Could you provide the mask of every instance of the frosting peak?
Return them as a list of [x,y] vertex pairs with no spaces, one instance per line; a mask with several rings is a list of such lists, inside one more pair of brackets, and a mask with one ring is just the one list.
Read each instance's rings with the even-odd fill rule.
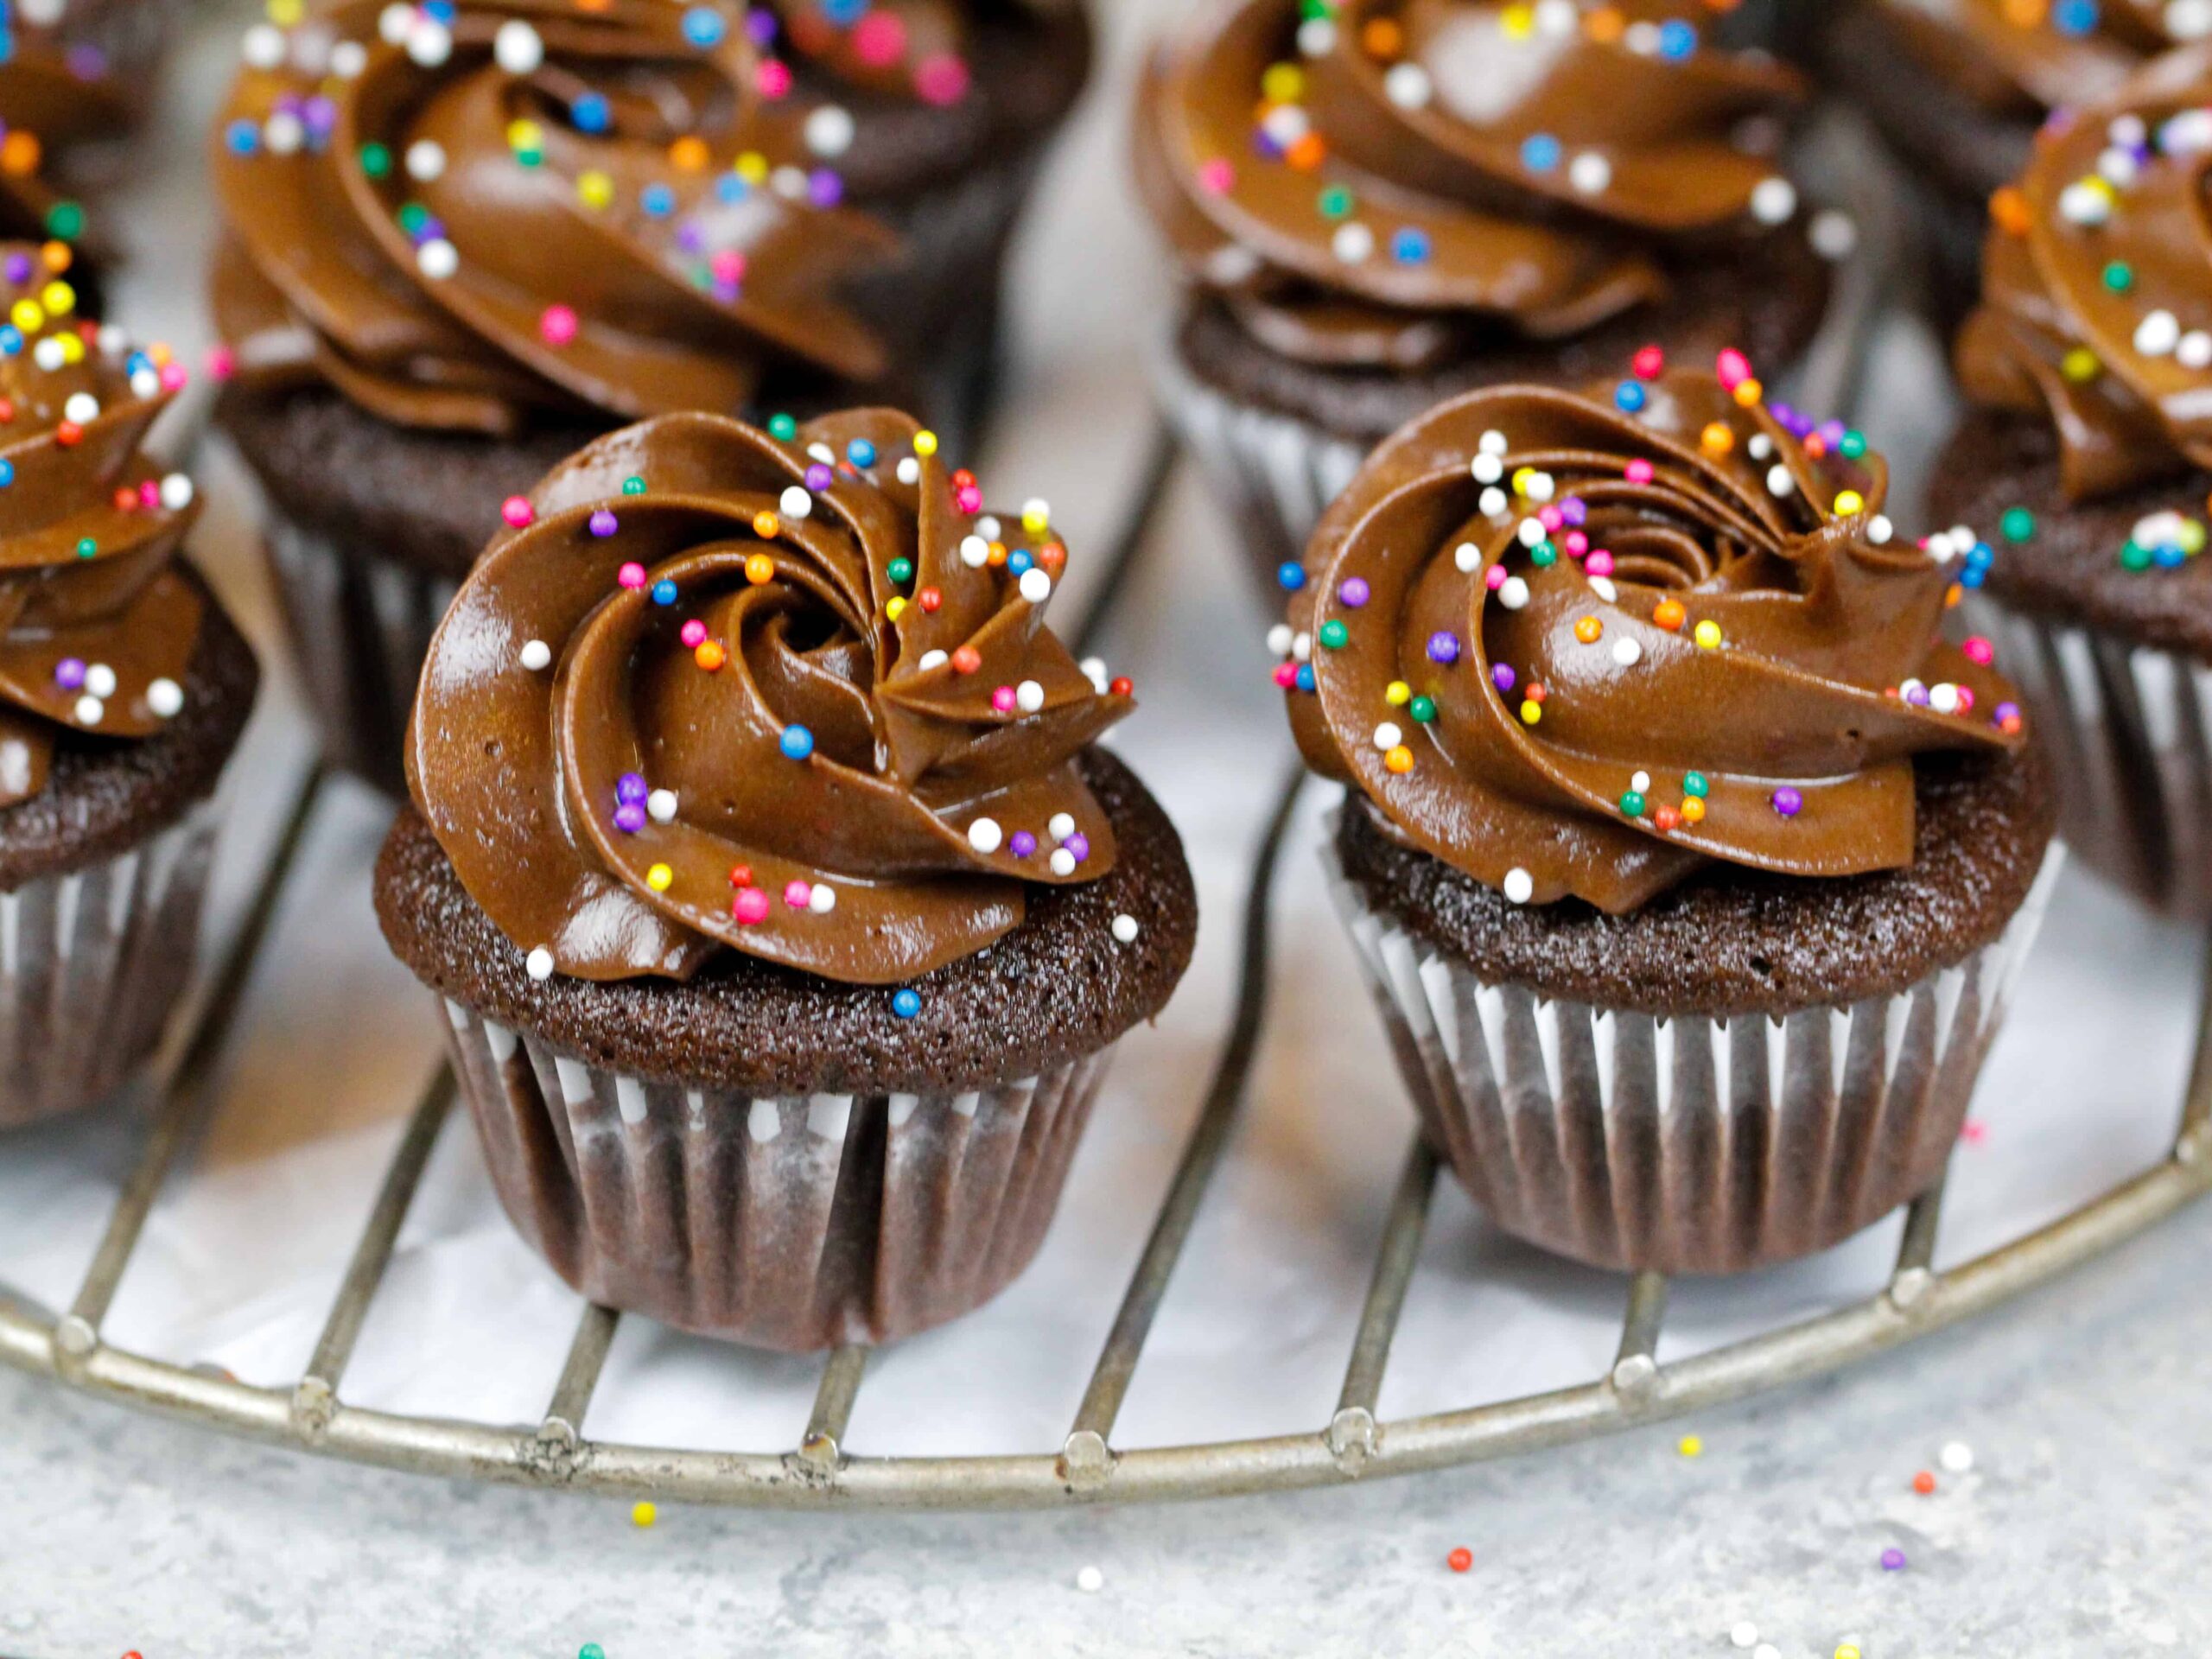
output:
[[1075,764],[1080,750],[1132,709],[1127,683],[1077,666],[1042,620],[1066,554],[1040,505],[1009,523],[986,515],[973,477],[944,469],[932,437],[904,416],[871,410],[764,432],[716,416],[668,416],[592,444],[505,512],[509,524],[464,586],[431,648],[410,732],[408,762],[413,795],[469,892],[543,976],[687,977],[724,947],[850,983],[896,984],[980,950],[1021,922],[1027,884],[1087,881],[1114,868],[1114,834]]
[[431,8],[353,0],[287,32],[265,24],[249,33],[246,65],[216,134],[214,174],[230,237],[215,275],[217,318],[242,374],[269,378],[321,378],[373,413],[400,424],[507,433],[532,409],[587,410],[627,419],[692,407],[731,412],[746,406],[776,365],[865,383],[885,373],[883,346],[836,296],[840,283],[896,249],[891,232],[845,207],[837,175],[815,165],[800,117],[766,105],[752,41],[715,5],[681,7],[659,0],[518,0]]
[[198,588],[175,569],[172,559],[200,511],[188,480],[158,474],[139,453],[148,430],[183,380],[174,365],[130,348],[123,334],[76,317],[74,292],[41,251],[0,244],[0,808],[29,798],[46,789],[56,741],[65,731],[122,740],[149,737],[183,708],[183,683],[198,644],[203,607]]
[[1713,860],[1804,876],[1841,876],[1909,863],[1914,849],[1916,753],[2013,747],[2023,740],[2012,690],[1989,670],[1986,641],[1957,651],[1936,637],[1952,576],[1942,558],[1892,543],[1883,506],[1887,470],[1856,435],[1770,410],[1734,363],[1728,381],[1683,372],[1624,382],[1613,404],[1533,387],[1483,391],[1441,406],[1379,449],[1319,527],[1282,671],[1300,745],[1315,768],[1357,786],[1392,833],[1524,903],[1576,897],[1613,912],[1633,910]]
[[1149,69],[1138,122],[1137,168],[1147,197],[1196,282],[1220,294],[1270,347],[1313,362],[1415,368],[1444,359],[1484,319],[1541,338],[1591,327],[1665,292],[1667,254],[1789,220],[1797,199],[1768,160],[1739,147],[1759,118],[1781,116],[1799,96],[1796,77],[1765,57],[1713,45],[1680,3],[1503,5],[1465,0],[1337,0],[1317,10],[1288,0],[1245,0],[1211,11]]

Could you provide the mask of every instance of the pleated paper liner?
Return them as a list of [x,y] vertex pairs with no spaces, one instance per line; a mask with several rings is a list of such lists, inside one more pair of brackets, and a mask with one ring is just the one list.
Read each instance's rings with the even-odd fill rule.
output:
[[664,1084],[590,1065],[448,1001],[445,1005],[461,1091],[476,1122],[495,1189],[515,1226],[569,1284],[592,1300],[706,1336],[790,1352],[889,1341],[944,1324],[988,1301],[1027,1268],[1042,1243],[1112,1052],[1110,1048],[1035,1077],[964,1093],[771,1097]]
[[1978,596],[1974,604],[1974,626],[1997,643],[2005,670],[2018,686],[2062,776],[2060,835],[2085,865],[2154,909],[2190,920],[2212,919],[2212,667],[2184,654],[2148,647],[2047,617],[2026,614]]
[[2027,900],[1999,940],[1895,996],[1772,1018],[1659,1017],[1547,1000],[1518,985],[1491,985],[1370,909],[1337,863],[1332,842],[1331,880],[1428,1137],[1491,1219],[1510,1234],[1599,1268],[1707,1274],[1735,1273],[1817,1254],[1872,1224],[1937,1182],[1962,1129],[1977,1077],[2044,913],[2061,858],[2050,855]]
[[154,1053],[191,978],[219,813],[214,803],[206,803],[138,848],[86,868],[41,879],[0,895],[0,1128],[14,1128],[93,1105],[109,1095]]

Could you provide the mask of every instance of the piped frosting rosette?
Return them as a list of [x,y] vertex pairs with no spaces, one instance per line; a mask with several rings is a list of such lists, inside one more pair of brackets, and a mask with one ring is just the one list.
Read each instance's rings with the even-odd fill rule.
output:
[[1913,34],[1926,60],[1947,71],[1962,91],[1986,105],[1999,106],[2025,99],[2049,110],[2106,96],[2135,67],[2150,57],[2212,33],[2212,0],[1880,0],[1887,10]]
[[57,740],[67,731],[128,741],[152,736],[184,707],[184,683],[198,645],[204,605],[200,589],[175,566],[175,556],[200,511],[188,480],[159,472],[141,453],[147,433],[184,378],[173,362],[129,347],[123,334],[77,317],[74,290],[30,247],[0,247],[0,808],[35,797],[47,787]]
[[851,984],[899,983],[982,949],[1022,923],[1027,885],[1084,882],[1114,868],[1113,830],[1076,766],[1077,753],[1132,709],[1127,683],[1077,665],[1043,622],[1065,554],[1040,505],[1013,522],[987,515],[972,476],[946,471],[931,437],[906,417],[878,410],[764,432],[716,416],[669,416],[591,445],[505,512],[510,526],[467,580],[433,645],[414,716],[407,763],[414,797],[467,890],[543,978],[688,977],[724,948]]
[[1679,372],[1624,383],[1613,405],[1545,389],[1499,389],[1447,403],[1382,446],[1319,526],[1279,673],[1308,761],[1364,793],[1388,831],[1522,903],[1579,898],[1611,913],[1630,912],[1713,861],[1811,878],[1842,876],[1909,864],[1915,850],[1916,754],[2012,749],[2024,741],[2012,689],[1991,670],[1986,641],[1955,649],[1937,638],[1952,576],[1945,559],[1894,542],[1882,509],[1887,472],[1855,435],[1778,418],[1735,361],[1726,377]]
[[1644,0],[1625,5],[1472,3],[1471,0],[1339,0],[1316,8],[1290,0],[1247,0],[1211,10],[1152,65],[1139,112],[1138,175],[1192,279],[1222,296],[1270,348],[1312,362],[1418,369],[1448,357],[1473,322],[1504,321],[1527,337],[1556,338],[1592,327],[1665,292],[1665,250],[1713,244],[1791,219],[1797,196],[1766,157],[1738,147],[1746,128],[1785,113],[1800,96],[1796,77],[1763,55],[1724,49],[1705,35],[1697,9]]
[[217,318],[240,373],[275,381],[319,378],[378,416],[404,425],[505,434],[533,410],[586,410],[628,419],[692,408],[734,412],[748,404],[772,366],[866,383],[886,372],[883,346],[836,296],[842,283],[896,251],[888,230],[839,204],[842,183],[806,149],[798,111],[779,114],[761,92],[759,57],[734,8],[652,0],[531,0],[415,6],[351,0],[287,29],[264,23],[248,34],[245,66],[216,135],[214,175],[229,235],[215,278]]
[[2018,185],[1997,197],[1986,252],[1983,303],[1963,332],[1957,352],[1961,381],[1979,403],[2050,416],[2059,439],[2063,487],[2076,501],[2110,495],[2190,469],[2212,467],[2212,224],[2205,207],[2212,157],[2212,48],[2176,53],[2142,72],[2110,100],[2046,129]]
[[0,58],[0,234],[11,238],[53,237],[74,242],[86,233],[84,209],[52,181],[57,166],[66,171],[72,152],[124,137],[134,124],[141,105],[118,80],[99,45],[73,36],[70,6],[49,3],[42,7],[12,4],[0,10],[0,26],[6,29],[6,51]]

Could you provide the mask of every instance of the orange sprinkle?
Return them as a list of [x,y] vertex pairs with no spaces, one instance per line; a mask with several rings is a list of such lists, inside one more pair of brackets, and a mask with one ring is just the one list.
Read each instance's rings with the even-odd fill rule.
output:
[[19,129],[10,132],[0,142],[0,171],[16,177],[29,176],[37,172],[41,156],[41,143],[35,134]]
[[49,271],[57,276],[66,273],[73,266],[75,257],[73,250],[65,242],[57,239],[46,242],[41,247],[41,255],[42,262]]
[[1626,29],[1626,17],[1618,7],[1604,6],[1592,10],[1585,19],[1585,31],[1590,39],[1600,44],[1616,44],[1623,39]]
[[702,171],[710,164],[711,153],[706,143],[696,134],[686,134],[675,141],[671,146],[669,153],[671,162],[679,170],[689,172]]
[[1989,211],[1993,221],[2008,234],[2018,237],[2026,235],[2032,226],[2032,217],[2024,193],[2016,187],[2008,185],[1999,188],[1990,198]]
[[1327,156],[1326,144],[1317,132],[1309,131],[1293,143],[1286,150],[1284,159],[1294,169],[1309,172],[1318,169]]
[[1696,824],[1703,820],[1707,813],[1707,803],[1702,798],[1688,797],[1684,799],[1680,809],[1680,815],[1683,822],[1692,824]]
[[756,553],[748,556],[745,563],[745,572],[747,581],[754,585],[764,585],[774,578],[776,569],[774,560],[766,553]]
[[1661,601],[1655,610],[1653,619],[1656,626],[1669,631],[1678,631],[1683,625],[1687,617],[1686,609],[1680,601],[1670,598]]
[[716,672],[725,664],[727,658],[725,649],[716,641],[709,640],[702,643],[694,652],[695,660],[699,668],[709,673]]
[[775,537],[780,531],[780,521],[777,514],[772,512],[763,511],[756,514],[753,521],[753,527],[757,536],[765,539]]
[[1603,632],[1603,622],[1594,615],[1586,615],[1577,620],[1573,627],[1577,640],[1586,645],[1597,643]]
[[1402,28],[1394,19],[1372,19],[1363,26],[1360,37],[1361,48],[1372,57],[1383,60],[1395,59],[1402,51],[1405,44]]
[[1410,748],[1400,744],[1388,751],[1384,758],[1385,767],[1394,774],[1403,774],[1410,772],[1414,765],[1414,757]]
[[1740,407],[1753,408],[1764,400],[1764,385],[1755,378],[1746,378],[1737,384],[1732,391],[1734,400]]

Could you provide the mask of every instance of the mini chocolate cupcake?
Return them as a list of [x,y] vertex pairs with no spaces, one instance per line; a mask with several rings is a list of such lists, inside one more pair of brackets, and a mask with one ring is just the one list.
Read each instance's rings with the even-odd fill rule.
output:
[[1680,3],[1494,5],[1459,0],[1345,0],[1317,9],[1288,0],[1242,0],[1212,9],[1155,60],[1141,92],[1135,150],[1138,176],[1191,289],[1161,373],[1166,406],[1235,513],[1257,571],[1290,579],[1317,517],[1377,442],[1441,401],[1478,387],[1522,382],[1581,387],[1643,348],[1710,363],[1723,347],[1741,347],[1764,368],[1785,367],[1815,335],[1831,284],[1807,218],[1774,159],[1801,92],[1798,77],[1764,54],[1724,48]]
[[901,257],[864,280],[861,303],[903,316],[916,339],[935,341],[969,378],[953,391],[963,444],[975,444],[987,417],[1000,356],[1003,270],[1017,224],[1052,139],[1077,103],[1091,69],[1092,31],[1084,0],[760,0],[747,16],[747,28],[767,54],[766,86],[803,112],[809,144],[839,168],[849,200],[896,228],[905,242]]
[[266,537],[319,722],[334,760],[397,792],[405,714],[431,631],[461,577],[499,524],[499,508],[593,437],[633,419],[687,409],[769,411],[850,402],[855,387],[914,389],[927,413],[949,369],[929,339],[889,306],[865,320],[842,296],[857,273],[898,253],[898,238],[876,220],[841,206],[838,175],[810,166],[803,114],[766,100],[753,42],[715,7],[625,0],[585,10],[559,0],[411,8],[350,0],[289,29],[260,25],[215,139],[213,169],[227,232],[214,276],[214,308],[232,377],[219,415],[268,496]]
[[1768,409],[1700,374],[1656,382],[1640,416],[1547,388],[1495,389],[1442,406],[1381,448],[1317,531],[1281,672],[1300,746],[1316,769],[1350,785],[1332,838],[1341,898],[1428,1135],[1498,1226],[1556,1251],[1606,1268],[1730,1273],[1824,1249],[1928,1188],[1943,1171],[2018,963],[2037,926],[2055,807],[2043,768],[2024,753],[2021,715],[1980,641],[1957,650],[1937,638],[1952,573],[1923,550],[1897,544],[1881,512],[1887,471],[1858,441],[1798,437]]
[[1973,406],[1937,467],[1930,508],[1972,553],[1967,580],[1990,602],[1983,610],[2068,776],[2062,832],[2085,861],[2155,906],[2193,918],[2212,916],[2212,575],[2202,558],[2212,465],[2212,251],[2202,205],[2212,152],[2212,49],[2192,47],[2148,66],[2109,99],[2046,133],[1989,233],[1984,303],[1961,335],[1957,368]]
[[133,351],[120,333],[78,320],[73,289],[54,275],[40,249],[0,245],[0,1128],[88,1106],[111,1091],[154,1051],[189,976],[209,863],[216,782],[248,719],[258,683],[253,655],[199,576],[177,554],[199,512],[188,479],[159,474],[140,453],[145,435],[181,384],[162,353]]
[[1827,80],[1860,105],[1906,166],[1903,186],[1923,225],[1931,257],[1928,272],[1937,317],[1948,327],[1965,317],[1979,290],[1979,259],[1988,200],[2024,166],[2036,130],[2054,110],[2103,98],[2145,59],[2205,32],[2212,13],[2198,0],[1833,0],[1821,57]]
[[1073,662],[1041,620],[1066,554],[1039,507],[1002,524],[912,420],[879,410],[823,417],[785,439],[715,416],[671,416],[607,436],[551,474],[466,582],[430,652],[407,751],[416,814],[403,813],[378,870],[378,909],[393,949],[446,1003],[459,1072],[501,1198],[519,1230],[583,1294],[692,1331],[785,1351],[890,1339],[954,1318],[1001,1290],[1039,1247],[1113,1045],[1166,1001],[1193,947],[1196,900],[1179,839],[1141,785],[1092,741],[1131,710],[1128,683]]

